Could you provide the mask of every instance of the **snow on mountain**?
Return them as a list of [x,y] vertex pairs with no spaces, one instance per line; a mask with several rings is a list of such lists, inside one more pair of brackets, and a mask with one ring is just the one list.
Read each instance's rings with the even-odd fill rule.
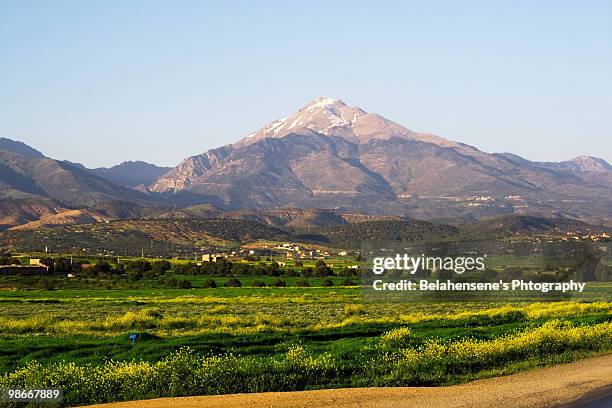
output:
[[246,136],[236,145],[247,145],[268,138],[282,138],[289,134],[311,135],[316,134],[339,137],[358,144],[365,143],[372,139],[388,139],[392,137],[399,137],[411,140],[430,142],[442,146],[456,146],[460,144],[430,134],[414,132],[377,114],[369,113],[358,107],[348,106],[343,100],[326,97],[319,97],[302,108],[292,115],[273,121],[259,130]]

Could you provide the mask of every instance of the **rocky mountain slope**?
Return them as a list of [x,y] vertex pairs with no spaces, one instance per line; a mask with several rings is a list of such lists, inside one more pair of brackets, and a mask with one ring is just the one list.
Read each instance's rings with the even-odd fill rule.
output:
[[0,230],[28,223],[28,227],[133,218],[232,218],[262,222],[269,225],[306,226],[341,225],[349,219],[374,220],[406,217],[462,223],[505,214],[524,214],[579,219],[596,224],[612,225],[612,166],[603,159],[583,155],[560,163],[534,162],[509,153],[489,154],[471,146],[426,133],[412,131],[381,116],[330,98],[318,98],[288,117],[274,121],[236,142],[188,158],[171,170],[143,162],[127,162],[108,168],[88,169],[77,163],[54,160],[21,142],[0,138]]
[[172,169],[168,167],[162,167],[142,161],[127,161],[108,168],[104,167],[91,169],[91,172],[107,180],[119,185],[131,187],[146,186],[156,181],[161,176]]
[[0,138],[0,151],[7,151],[24,155],[25,156],[35,158],[44,158],[45,156],[39,151],[35,149],[20,141],[17,141],[5,138]]
[[14,194],[26,194],[47,197],[70,206],[91,206],[96,204],[120,199],[127,200],[143,200],[147,197],[134,190],[114,184],[87,171],[67,163],[47,158],[35,158],[16,153],[0,150],[0,189],[2,197]]
[[433,135],[411,131],[379,115],[366,112],[336,99],[318,98],[287,118],[276,120],[232,145],[224,146],[187,159],[148,187],[151,191],[174,194],[188,192],[217,198],[225,209],[296,207],[301,208],[338,208],[344,211],[405,215],[428,218],[473,216],[477,218],[511,213],[556,214],[598,221],[612,219],[612,171],[605,160],[586,157],[556,164],[531,162],[514,155],[485,153],[473,147]]
[[80,163],[65,161],[63,162],[91,173],[106,180],[118,185],[133,188],[140,190],[146,190],[147,185],[154,182],[160,177],[172,169],[168,167],[163,167],[142,161],[126,161],[114,166],[109,167],[89,168]]
[[103,203],[122,201],[150,204],[150,198],[139,192],[129,188],[117,185],[69,163],[48,158],[26,145],[5,143],[0,150],[0,229],[3,229],[47,218],[53,224],[67,220],[95,220],[100,217],[90,214],[85,217],[82,213],[77,217],[70,213],[57,217],[60,213],[77,209],[85,209]]

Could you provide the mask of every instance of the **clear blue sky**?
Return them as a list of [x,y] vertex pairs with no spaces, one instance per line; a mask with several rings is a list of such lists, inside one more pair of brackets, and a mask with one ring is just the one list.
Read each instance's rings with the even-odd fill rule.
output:
[[2,0],[0,4],[0,136],[26,141],[51,157],[81,162],[89,166],[111,165],[128,159],[141,159],[163,165],[174,165],[186,157],[236,140],[274,119],[285,116],[320,95],[335,97],[372,112],[377,112],[413,130],[426,131],[470,144],[489,152],[509,151],[533,160],[562,160],[586,153],[612,161],[612,1],[463,1],[435,2],[311,1],[305,2],[271,1],[217,2],[195,1],[50,1]]

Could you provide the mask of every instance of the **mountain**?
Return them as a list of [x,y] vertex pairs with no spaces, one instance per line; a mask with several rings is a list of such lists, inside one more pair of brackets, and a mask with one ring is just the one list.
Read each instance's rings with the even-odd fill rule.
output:
[[434,143],[446,146],[459,146],[459,143],[452,142],[431,134],[413,132],[377,114],[367,112],[357,107],[350,107],[341,100],[325,97],[319,97],[291,116],[277,120],[265,126],[258,131],[248,135],[238,143],[239,147],[269,138],[282,138],[291,134],[298,134],[309,135],[316,134],[339,137],[356,144],[366,143],[372,139],[389,139],[393,137],[400,137],[406,139]]
[[172,169],[169,167],[163,167],[142,161],[126,161],[111,167],[104,167],[89,169],[82,164],[68,161],[63,162],[91,173],[106,180],[119,185],[146,191],[146,186],[154,182],[160,177]]
[[542,215],[556,215],[602,222],[612,220],[612,171],[604,160],[576,159],[554,165],[529,161],[514,155],[485,153],[474,147],[426,133],[414,132],[381,116],[346,104],[341,100],[321,97],[308,104],[289,117],[274,121],[232,145],[223,146],[188,158],[149,186],[150,191],[167,194],[183,194],[187,192],[215,198],[214,204],[226,210],[250,209],[299,208],[337,209],[348,212],[410,216],[423,219],[444,218],[480,218],[512,213]]
[[122,201],[137,203],[151,203],[146,195],[131,189],[117,185],[97,176],[82,168],[68,163],[47,158],[25,144],[4,142],[4,146],[12,149],[0,149],[0,229],[44,219],[49,220],[50,225],[54,225],[63,219],[84,220],[90,221],[100,219],[97,215],[67,214],[56,216],[70,210],[81,209],[103,203]]
[[141,185],[145,186],[155,182],[158,178],[172,169],[169,167],[162,167],[142,161],[127,161],[109,168],[104,167],[100,168],[91,169],[91,172],[103,178],[116,184],[133,188]]
[[511,153],[499,153],[494,155],[505,158],[518,164],[529,165],[537,165],[562,171],[581,172],[608,172],[612,171],[612,166],[604,159],[586,155],[578,156],[570,160],[558,162],[533,162]]
[[29,157],[34,158],[43,158],[45,157],[42,153],[35,149],[22,142],[9,139],[5,138],[0,138],[0,151],[4,151],[16,153]]
[[322,97],[315,100],[288,117],[271,122],[233,144],[219,147],[188,158],[172,170],[135,160],[108,168],[87,169],[82,164],[53,160],[21,142],[0,138],[0,230],[27,223],[29,227],[60,225],[131,218],[191,219],[226,218],[254,221],[269,225],[302,228],[336,226],[357,221],[400,221],[407,217],[425,220],[441,220],[457,224],[508,214],[578,219],[595,224],[612,225],[612,167],[603,159],[583,155],[560,163],[534,162],[510,153],[489,154],[471,146],[426,133],[412,131],[375,113],[370,113],[336,99]]
[[51,216],[67,210],[65,207],[51,199],[43,197],[29,196],[21,197],[8,197],[0,198],[0,231],[15,226],[31,222],[39,219],[43,217]]
[[122,199],[127,200],[142,200],[147,197],[131,189],[116,185],[85,170],[67,163],[47,158],[35,158],[15,153],[0,150],[0,176],[1,196],[26,193],[50,198],[69,206],[90,206],[98,203]]
[[557,167],[566,169],[574,171],[591,172],[608,172],[612,171],[612,166],[608,162],[603,159],[585,155],[582,155],[568,161],[561,162],[556,164]]
[[53,227],[65,225],[92,224],[97,222],[108,221],[109,219],[100,214],[90,210],[84,209],[79,209],[77,210],[67,210],[54,214],[50,214],[41,216],[36,220],[12,227],[11,230],[34,229],[48,227]]
[[568,161],[556,162],[533,162],[516,155],[509,153],[496,154],[496,155],[507,159],[519,165],[523,166],[540,167],[553,170],[573,177],[577,177],[587,183],[601,186],[608,190],[612,188],[612,167],[608,162],[603,159],[585,155],[578,156]]

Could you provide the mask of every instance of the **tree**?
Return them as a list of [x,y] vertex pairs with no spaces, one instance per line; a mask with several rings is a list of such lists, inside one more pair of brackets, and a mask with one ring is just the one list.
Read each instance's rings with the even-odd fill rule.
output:
[[135,282],[143,278],[143,272],[141,272],[138,270],[129,270],[127,273],[127,278],[129,282]]
[[127,273],[132,272],[138,272],[142,274],[147,271],[151,270],[151,263],[145,260],[134,260],[136,261],[131,261],[127,262],[125,266],[125,270]]
[[223,258],[217,258],[216,262],[213,262],[211,266],[213,267],[214,273],[214,274],[219,275],[226,276],[231,275],[233,263]]
[[348,277],[353,276],[353,270],[349,268],[343,268],[338,272],[338,276],[343,277]]
[[268,266],[267,271],[268,269],[268,275],[277,277],[280,276],[280,267],[278,263],[274,262],[273,262]]
[[13,262],[12,258],[8,257],[0,257],[0,265],[12,265],[13,263]]
[[111,271],[111,266],[108,262],[104,261],[99,261],[95,266],[95,268],[96,272],[101,273],[107,273]]
[[248,276],[257,274],[257,268],[251,266],[251,265],[244,263],[234,263],[232,267],[232,274],[238,276]]
[[72,272],[73,269],[71,264],[69,260],[60,257],[60,258],[55,259],[54,264],[54,270],[57,272]]
[[157,261],[152,264],[151,267],[153,274],[157,276],[162,275],[166,272],[171,269],[172,266],[170,262],[166,260],[160,260],[162,261]]
[[305,278],[312,277],[313,275],[313,269],[309,267],[305,267],[307,268],[303,268],[300,274],[301,276],[301,277]]
[[331,268],[328,267],[324,261],[320,260],[316,261],[315,266],[314,276],[321,277],[329,276],[333,276],[333,272]]

